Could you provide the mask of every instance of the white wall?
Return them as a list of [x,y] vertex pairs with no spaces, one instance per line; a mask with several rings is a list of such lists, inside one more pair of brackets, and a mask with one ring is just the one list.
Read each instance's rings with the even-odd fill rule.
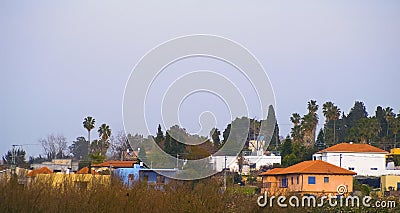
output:
[[[281,156],[268,156],[262,155],[264,156],[246,156],[244,157],[247,162],[252,164],[253,163],[257,164],[256,165],[256,169],[258,170],[261,166],[268,165],[272,165],[275,163],[281,164]],[[217,171],[222,171],[225,165],[225,156],[211,156],[210,159],[210,165],[211,163],[213,169]],[[226,156],[227,160],[226,163],[226,167],[230,169],[230,171],[237,172],[239,170],[237,158],[236,156]]]
[[[386,173],[386,163],[385,154],[375,153],[324,153],[320,154],[314,154],[313,157],[314,160],[322,160],[326,162],[330,163],[355,172],[360,176],[380,176]],[[351,170],[352,167],[355,170]],[[376,170],[372,169],[376,168]]]

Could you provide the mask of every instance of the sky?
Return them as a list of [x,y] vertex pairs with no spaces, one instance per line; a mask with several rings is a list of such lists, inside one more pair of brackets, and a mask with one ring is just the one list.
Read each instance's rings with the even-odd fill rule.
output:
[[[39,139],[51,133],[65,135],[70,143],[77,137],[88,134],[82,126],[83,118],[91,114],[98,125],[105,123],[109,124],[114,133],[123,130],[122,105],[125,85],[135,65],[148,51],[167,40],[190,34],[210,34],[225,37],[243,45],[256,56],[265,69],[274,90],[276,104],[275,109],[282,136],[287,136],[291,127],[289,118],[294,111],[305,115],[307,102],[313,98],[320,106],[327,101],[332,101],[347,114],[356,100],[363,101],[369,114],[373,114],[377,106],[391,106],[397,114],[400,109],[399,87],[400,71],[400,5],[399,1],[256,1],[249,2],[237,1],[120,1],[111,3],[107,1],[11,1],[5,0],[0,2],[0,136],[0,155],[10,149],[12,144],[37,144]],[[182,123],[195,132],[197,120],[185,119],[192,113],[200,113],[198,102],[207,103],[214,99],[200,95],[191,97],[195,101],[182,104],[187,110],[182,111]],[[192,64],[201,64],[201,69],[214,62],[189,61],[176,66],[182,70],[193,70]],[[43,151],[39,145],[23,145],[29,155],[37,155]],[[223,122],[229,118],[222,107],[215,110],[223,116],[217,126],[222,129],[227,125]],[[319,109],[319,129],[324,125],[323,114]],[[230,69],[216,64],[213,69]],[[155,125],[159,122],[155,117],[149,124]],[[172,75],[166,80],[174,81]],[[241,89],[247,89],[244,83]]]

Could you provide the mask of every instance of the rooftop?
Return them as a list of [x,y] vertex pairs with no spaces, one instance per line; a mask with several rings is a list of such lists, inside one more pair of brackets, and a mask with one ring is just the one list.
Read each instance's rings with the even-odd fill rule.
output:
[[[89,172],[89,168],[87,167],[85,167],[76,172],[76,174],[88,174]],[[94,175],[99,175],[99,173],[92,169],[91,170],[91,174]]]
[[110,166],[114,168],[129,168],[134,167],[132,166],[138,162],[136,161],[117,161],[111,160],[113,161],[109,161],[98,164],[93,164],[90,166],[95,167],[110,167]]
[[34,177],[38,175],[39,174],[49,174],[53,173],[50,169],[46,167],[43,167],[39,169],[34,169],[27,174],[28,177]]
[[341,175],[356,175],[356,173],[337,166],[320,160],[316,160],[312,161],[305,161],[291,166],[286,168],[275,168],[266,172],[261,173],[260,175],[275,175],[296,174],[320,174]]
[[368,144],[345,143],[344,143],[340,143],[340,144],[335,145],[327,148],[316,153],[336,152],[340,152],[355,153],[378,153],[387,154],[388,152],[379,148],[372,146]]

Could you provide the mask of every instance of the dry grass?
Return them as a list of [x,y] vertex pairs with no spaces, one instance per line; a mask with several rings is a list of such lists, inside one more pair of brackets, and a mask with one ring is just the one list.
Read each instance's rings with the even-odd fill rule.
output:
[[[91,189],[83,190],[67,185],[57,188],[49,186],[51,184],[36,183],[29,187],[20,185],[15,181],[5,184],[0,184],[0,212],[101,212],[295,212],[324,212],[328,209],[320,208],[313,209],[309,208],[294,208],[267,207],[262,208],[258,207],[256,202],[258,195],[255,194],[243,193],[239,190],[229,190],[224,193],[221,192],[221,184],[214,179],[209,178],[198,181],[174,181],[164,186],[163,190],[155,189],[145,184],[137,184],[131,189],[125,187],[121,185],[120,181],[114,179],[111,186],[107,185],[95,184]],[[342,209],[331,209],[328,211],[335,212],[339,211]],[[365,209],[357,211],[354,212],[364,212]],[[377,213],[383,211],[378,209]],[[373,208],[369,210],[373,212]]]

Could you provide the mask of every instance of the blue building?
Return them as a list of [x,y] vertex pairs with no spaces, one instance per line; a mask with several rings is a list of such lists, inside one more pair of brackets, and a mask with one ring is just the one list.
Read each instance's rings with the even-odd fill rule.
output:
[[123,182],[124,185],[131,187],[136,182],[146,182],[149,184],[156,184],[154,185],[161,184],[165,184],[169,182],[177,173],[177,169],[151,169],[143,167],[138,164],[134,164],[132,168],[119,168],[114,170],[114,175],[120,177]]

